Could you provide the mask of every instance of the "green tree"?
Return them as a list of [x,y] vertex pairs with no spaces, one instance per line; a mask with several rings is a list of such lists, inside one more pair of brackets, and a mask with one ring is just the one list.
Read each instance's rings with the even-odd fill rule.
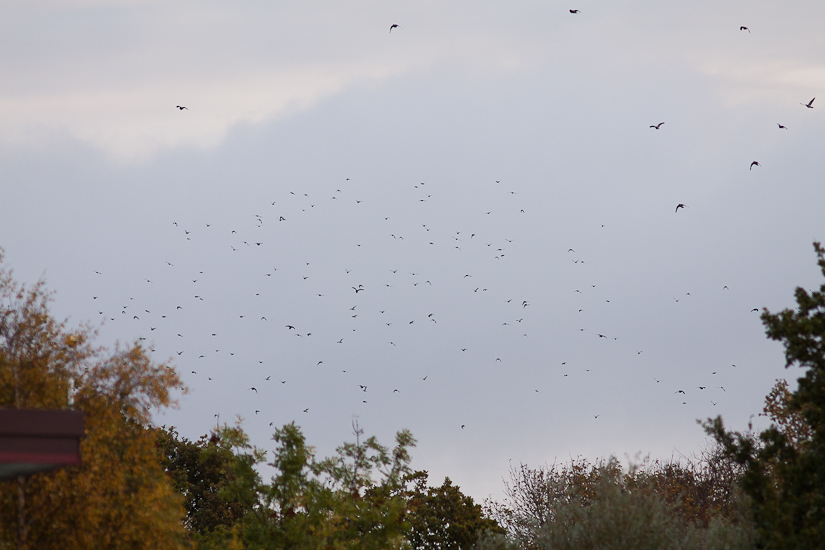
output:
[[250,549],[347,549],[382,550],[403,547],[409,528],[406,518],[408,511],[404,490],[404,479],[409,472],[409,448],[416,442],[406,429],[396,434],[396,446],[391,449],[380,445],[374,437],[361,441],[363,431],[354,423],[356,443],[346,443],[338,448],[334,456],[318,461],[314,457],[314,450],[308,446],[301,431],[293,422],[275,431],[273,439],[277,444],[273,460],[268,464],[277,471],[269,483],[263,483],[255,467],[264,462],[267,453],[251,445],[239,425],[232,428],[224,427],[219,433],[235,450],[234,483],[223,492],[227,497],[243,504],[247,511],[241,523],[240,539]]
[[503,534],[505,530],[500,527],[496,521],[484,515],[481,505],[474,503],[472,498],[462,493],[458,487],[453,485],[450,479],[446,478],[440,487],[427,487],[428,475],[426,471],[419,471],[408,476],[408,481],[414,484],[407,496],[410,510],[409,517],[410,529],[408,540],[414,550],[466,550],[472,548],[480,538],[494,533]]
[[0,249],[0,407],[61,409],[70,406],[70,398],[84,414],[86,435],[81,442],[82,466],[41,473],[0,483],[0,545],[9,544],[21,549],[178,548],[182,540],[184,511],[179,495],[173,490],[160,465],[153,429],[149,428],[150,410],[173,404],[170,391],[182,385],[173,369],[153,363],[139,344],[107,352],[91,345],[95,333],[87,326],[71,330],[51,316],[48,306],[51,297],[42,281],[28,288],[15,282],[10,271],[3,266]]
[[[721,417],[705,422],[706,430],[722,443],[729,455],[746,468],[742,482],[743,490],[751,498],[753,515],[758,534],[758,547],[773,549],[819,548],[825,538],[825,283],[818,292],[797,288],[795,294],[797,307],[774,314],[765,309],[761,316],[769,338],[783,343],[787,367],[797,365],[805,371],[793,393],[780,383],[768,397],[766,411],[775,422],[755,440],[746,434],[726,431]],[[825,251],[818,242],[813,244],[823,276],[825,276]]]
[[[217,434],[203,435],[196,442],[180,436],[174,427],[169,428],[163,427],[156,430],[158,445],[162,454],[162,464],[174,487],[184,498],[184,504],[187,513],[184,524],[193,540],[204,543],[207,538],[222,538],[242,517],[245,512],[244,506],[240,502],[226,498],[226,489],[234,482],[233,462],[236,458],[230,449]],[[216,529],[221,533],[215,534]]]

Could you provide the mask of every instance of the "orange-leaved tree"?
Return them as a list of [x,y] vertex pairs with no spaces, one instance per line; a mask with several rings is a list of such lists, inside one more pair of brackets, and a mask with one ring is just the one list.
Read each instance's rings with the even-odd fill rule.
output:
[[63,409],[71,406],[84,412],[85,434],[81,442],[81,465],[0,482],[0,546],[11,545],[21,549],[174,548],[182,546],[184,507],[163,471],[150,419],[151,409],[174,405],[171,392],[184,387],[174,369],[153,362],[139,343],[107,351],[93,346],[94,331],[87,325],[71,329],[51,315],[48,308],[51,296],[41,281],[30,287],[18,284],[4,264],[0,248],[0,407],[28,409]]

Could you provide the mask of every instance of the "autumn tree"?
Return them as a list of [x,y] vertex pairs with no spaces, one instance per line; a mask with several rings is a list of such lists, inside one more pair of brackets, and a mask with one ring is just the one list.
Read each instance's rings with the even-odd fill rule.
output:
[[[797,389],[791,392],[785,384],[778,384],[767,398],[766,411],[773,421],[770,427],[760,433],[756,441],[741,433],[726,431],[720,416],[705,423],[706,429],[723,444],[731,457],[746,468],[741,485],[752,501],[752,510],[759,537],[758,547],[771,549],[810,548],[820,547],[825,539],[825,283],[816,291],[797,288],[795,294],[797,308],[774,313],[764,310],[761,317],[769,338],[783,343],[787,368],[797,364],[804,372],[797,382]],[[819,243],[813,243],[820,269],[825,277],[825,251]]]
[[179,495],[173,490],[160,465],[154,432],[149,427],[151,410],[172,405],[171,391],[182,386],[179,378],[172,368],[154,363],[138,343],[108,351],[92,346],[95,334],[88,326],[71,329],[51,316],[48,305],[52,297],[41,281],[29,288],[15,282],[10,270],[4,267],[0,249],[0,407],[62,409],[72,405],[84,413],[86,434],[81,443],[82,466],[28,476],[0,483],[0,543],[23,549],[174,548],[180,545],[184,512]]
[[487,501],[488,512],[507,529],[507,538],[495,537],[482,541],[479,549],[501,549],[513,547],[534,550],[547,550],[559,548],[746,548],[750,542],[752,530],[737,491],[740,468],[725,457],[720,448],[711,447],[695,457],[676,461],[644,461],[624,469],[612,458],[592,463],[582,459],[532,469],[523,464],[510,470],[511,480],[505,484],[506,501],[498,503]]
[[585,505],[593,498],[595,485],[601,476],[606,475],[618,476],[621,472],[615,464],[598,463],[592,464],[585,460],[573,460],[568,464],[555,464],[531,468],[524,464],[510,467],[510,482],[505,482],[505,501],[497,502],[489,500],[485,503],[486,513],[500,524],[506,531],[510,539],[523,548],[537,548],[537,534],[546,524],[553,521],[559,507],[573,500]]

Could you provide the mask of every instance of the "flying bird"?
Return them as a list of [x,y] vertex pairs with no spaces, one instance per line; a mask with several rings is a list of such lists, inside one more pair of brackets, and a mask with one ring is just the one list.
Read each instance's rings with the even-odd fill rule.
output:
[[750,165],[749,170],[750,170],[755,166],[760,167],[760,166],[759,162],[755,161],[751,161],[753,162]]
[[392,24],[390,27],[389,32],[391,33],[394,28],[399,28],[399,25],[397,24]]
[[572,14],[576,14],[580,13],[580,10],[576,9],[571,9],[568,11]]
[[178,105],[178,106],[175,107],[182,111],[182,110],[186,109],[187,111],[188,109],[187,107]]
[[252,391],[254,390],[257,394],[258,392],[258,391],[255,387],[251,387],[250,390]]
[[651,125],[650,128],[653,128],[657,130],[664,124],[664,122],[660,122],[660,123],[655,125]]
[[777,124],[780,130],[781,129],[787,129],[787,127],[779,123],[777,123]]
[[812,103],[814,102],[815,98],[813,98],[806,104],[800,103],[800,104],[812,109],[813,107]]
[[748,27],[744,26],[740,26],[740,31],[747,30],[750,34],[751,32]]
[[686,208],[686,205],[682,203],[679,203],[676,207],[675,212],[678,212],[678,209],[681,208]]

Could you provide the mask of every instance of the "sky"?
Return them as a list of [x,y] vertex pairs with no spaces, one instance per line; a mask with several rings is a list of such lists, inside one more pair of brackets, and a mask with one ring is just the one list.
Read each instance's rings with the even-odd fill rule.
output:
[[759,314],[794,306],[793,289],[822,284],[811,242],[825,239],[825,34],[825,4],[811,0],[659,3],[655,1],[272,1],[38,0],[0,4],[0,243],[18,280],[31,284],[41,278],[56,292],[52,311],[72,324],[92,323],[102,344],[140,342],[157,361],[175,365],[188,388],[177,409],[155,414],[154,421],[193,439],[240,415],[254,445],[273,450],[272,430],[294,420],[322,458],[352,436],[352,421],[386,445],[405,427],[417,438],[411,467],[429,471],[434,485],[447,476],[475,499],[500,498],[510,465],[538,466],[578,458],[690,457],[708,443],[698,420],[720,415],[732,428],[745,429],[777,378],[797,379],[798,368],[785,369],[782,344],[767,340]]

